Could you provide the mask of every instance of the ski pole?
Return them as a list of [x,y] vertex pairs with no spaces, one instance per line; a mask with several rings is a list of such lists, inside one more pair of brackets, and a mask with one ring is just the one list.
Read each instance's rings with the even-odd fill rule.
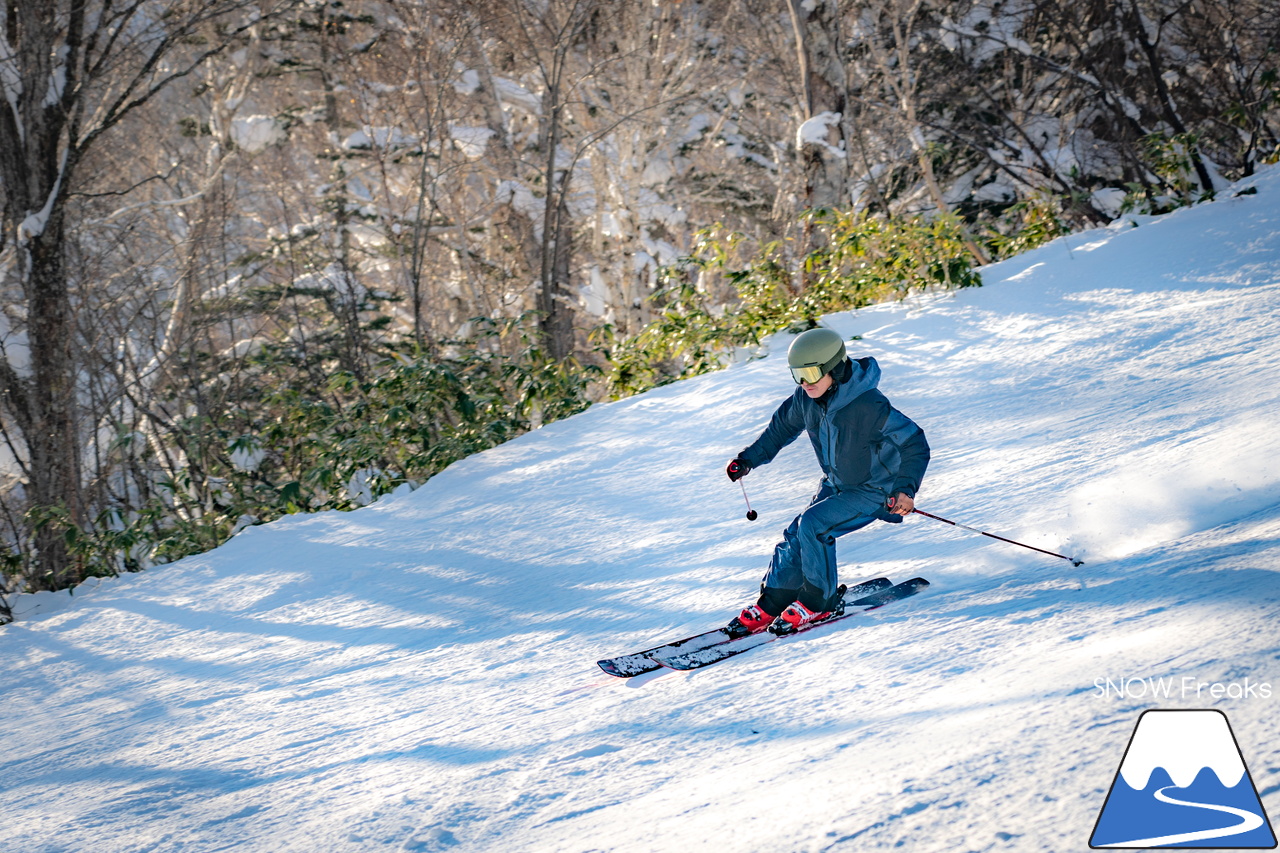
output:
[[757,520],[758,515],[756,511],[752,509],[743,484],[742,478],[738,478],[738,482],[741,488],[748,510],[746,514],[746,518],[751,521]]
[[1067,560],[1076,568],[1084,564],[1081,560],[1052,552],[974,528],[915,508],[913,512],[935,520],[1004,542],[1026,548],[1047,555]]

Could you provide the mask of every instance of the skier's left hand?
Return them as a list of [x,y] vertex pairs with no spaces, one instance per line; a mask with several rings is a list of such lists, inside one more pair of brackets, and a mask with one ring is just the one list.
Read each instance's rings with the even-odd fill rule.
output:
[[893,495],[888,503],[890,511],[895,515],[904,516],[908,515],[914,510],[914,502],[912,498],[904,493],[898,492]]

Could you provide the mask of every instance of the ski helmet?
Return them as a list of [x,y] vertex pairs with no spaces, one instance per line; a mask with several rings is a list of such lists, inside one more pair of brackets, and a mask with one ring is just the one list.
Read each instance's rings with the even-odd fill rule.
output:
[[823,328],[814,328],[801,333],[792,342],[788,351],[788,363],[793,377],[797,384],[804,382],[812,385],[828,374],[847,358],[844,341],[840,335],[831,329]]

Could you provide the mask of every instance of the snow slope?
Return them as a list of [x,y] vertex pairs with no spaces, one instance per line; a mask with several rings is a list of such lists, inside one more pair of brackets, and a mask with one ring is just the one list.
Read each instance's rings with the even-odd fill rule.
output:
[[918,504],[922,509],[1088,561],[1082,569],[915,516],[903,525],[876,525],[840,541],[843,578],[928,576],[932,591],[895,607],[784,641],[700,672],[611,680],[593,662],[721,623],[752,598],[776,536],[816,487],[815,465],[803,440],[745,480],[760,520],[752,524],[722,465],[760,430],[791,384],[777,355],[588,411],[453,466],[420,489],[351,513],[292,517],[247,531],[216,551],[148,572],[20,602],[22,620],[1,630],[0,804],[6,849],[25,851],[868,851],[1083,851],[1141,710],[1216,707],[1226,711],[1265,806],[1280,814],[1280,388],[1280,169],[1242,183],[1258,192],[1067,238],[985,270],[985,288],[828,318],[882,364],[887,396],[926,428],[935,455]]

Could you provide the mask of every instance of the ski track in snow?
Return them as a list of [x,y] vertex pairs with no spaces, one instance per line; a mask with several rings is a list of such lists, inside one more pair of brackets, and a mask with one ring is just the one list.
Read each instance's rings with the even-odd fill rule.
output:
[[[816,487],[816,465],[804,438],[745,481],[760,521],[745,522],[741,492],[723,477],[723,464],[760,431],[791,383],[776,355],[588,411],[456,464],[415,492],[388,497],[358,512],[297,516],[245,531],[221,548],[159,569],[20,601],[23,617],[0,631],[4,717],[0,795],[7,846],[29,853],[64,851],[803,851],[1083,851],[1137,715],[1148,707],[1220,707],[1228,713],[1270,814],[1280,813],[1280,642],[1280,430],[1280,169],[1251,178],[1259,193],[1066,238],[983,271],[987,287],[827,318],[882,363],[886,395],[926,429],[934,454],[920,508],[1086,561],[1082,568],[914,517],[902,525],[878,525],[840,540],[842,579],[928,577],[934,587],[903,603],[770,645],[696,673],[658,672],[623,682],[601,674],[593,662],[718,625],[751,600],[778,534]],[[1276,699],[1101,698],[1095,679],[1149,676],[1276,684]]]

